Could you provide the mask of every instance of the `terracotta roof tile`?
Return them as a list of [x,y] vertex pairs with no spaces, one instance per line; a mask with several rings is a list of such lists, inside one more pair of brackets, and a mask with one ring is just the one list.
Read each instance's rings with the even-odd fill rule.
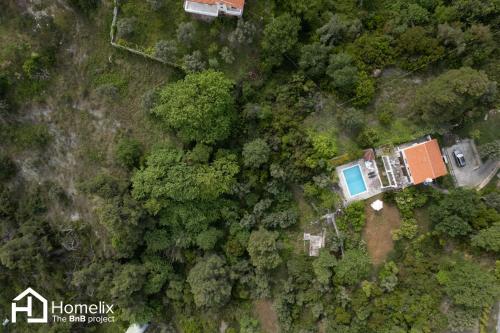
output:
[[225,4],[239,9],[243,9],[245,2],[245,0],[191,0],[189,1],[206,4],[213,5],[220,3],[221,4]]
[[443,160],[437,140],[433,139],[424,143],[407,148],[403,150],[406,161],[406,164],[411,174],[414,184],[419,184],[425,182],[426,179],[435,179],[447,174],[447,170]]

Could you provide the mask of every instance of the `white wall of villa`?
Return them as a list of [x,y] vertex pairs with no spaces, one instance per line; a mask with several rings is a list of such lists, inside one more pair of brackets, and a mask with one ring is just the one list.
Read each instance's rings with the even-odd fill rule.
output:
[[243,9],[236,8],[221,2],[214,4],[209,4],[186,0],[184,3],[184,7],[185,11],[190,13],[207,16],[214,17],[218,17],[220,13],[227,15],[236,16],[240,17],[243,13]]

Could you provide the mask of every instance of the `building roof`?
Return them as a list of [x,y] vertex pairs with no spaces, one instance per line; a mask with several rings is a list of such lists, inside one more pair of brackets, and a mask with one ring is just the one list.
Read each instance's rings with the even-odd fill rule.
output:
[[375,159],[375,154],[374,150],[370,148],[371,149],[368,149],[364,150],[363,155],[363,159],[366,161],[371,161]]
[[221,4],[225,4],[228,6],[235,7],[233,8],[243,9],[245,2],[245,0],[190,0],[188,1],[193,2],[211,5]]
[[447,174],[447,170],[442,157],[439,145],[436,139],[432,139],[432,140],[412,146],[403,150],[404,157],[405,157],[406,164],[411,176],[413,184],[419,184],[424,182],[428,179],[435,179]]

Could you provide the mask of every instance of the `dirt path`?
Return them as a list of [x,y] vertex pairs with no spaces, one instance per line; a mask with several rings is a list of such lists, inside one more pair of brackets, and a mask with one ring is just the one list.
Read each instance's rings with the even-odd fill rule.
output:
[[258,300],[254,302],[254,304],[256,313],[259,320],[261,324],[262,331],[266,333],[278,333],[279,331],[278,319],[275,311],[272,306],[272,302],[268,300]]
[[363,237],[367,243],[368,251],[372,259],[374,265],[378,265],[383,262],[389,253],[393,248],[393,243],[391,231],[395,229],[399,228],[401,222],[399,212],[397,208],[384,202],[384,208],[379,212],[375,212],[370,206],[371,203],[377,199],[377,196],[366,202],[366,216],[367,220],[365,228],[363,232]]

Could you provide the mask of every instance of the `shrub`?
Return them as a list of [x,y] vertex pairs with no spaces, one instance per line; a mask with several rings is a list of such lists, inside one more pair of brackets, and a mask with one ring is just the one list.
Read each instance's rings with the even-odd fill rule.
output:
[[16,166],[12,160],[7,156],[3,154],[0,154],[0,181],[4,181],[8,180],[13,177],[16,173]]
[[399,240],[403,238],[409,239],[413,239],[416,235],[418,230],[417,222],[416,219],[412,218],[403,219],[403,220],[400,228],[392,232],[392,236],[393,240]]
[[234,62],[235,58],[232,51],[226,46],[224,46],[219,53],[223,61],[228,64],[232,64]]
[[270,228],[274,228],[279,227],[284,229],[293,225],[298,221],[298,215],[296,211],[292,209],[283,211],[272,213],[266,216],[262,220],[262,224],[266,227]]
[[160,9],[164,6],[164,0],[146,0],[149,4],[152,10],[156,11]]
[[194,39],[196,31],[195,27],[193,22],[186,22],[179,24],[179,25],[177,29],[177,40],[181,43],[188,47],[190,46]]
[[314,43],[302,46],[300,58],[299,63],[300,68],[304,70],[306,73],[314,78],[318,78],[324,75],[327,66],[328,60],[328,55],[330,48],[321,44],[316,42]]
[[203,71],[206,67],[206,65],[202,58],[202,55],[200,51],[195,51],[191,54],[187,55],[184,56],[183,61],[183,68],[184,68],[186,72],[190,73],[199,72]]
[[77,8],[86,14],[90,14],[89,13],[97,8],[99,4],[99,0],[69,0],[69,3],[73,6]]
[[235,30],[229,34],[228,41],[233,45],[250,44],[253,40],[253,35],[255,34],[256,28],[254,24],[248,21],[244,21],[243,19],[239,19]]
[[283,55],[294,47],[298,40],[298,35],[300,28],[300,19],[289,14],[287,13],[281,15],[273,20],[265,26],[262,41],[262,47],[266,58],[266,64],[269,68],[280,65],[283,59]]
[[196,238],[196,244],[202,249],[206,251],[213,249],[218,240],[222,237],[223,233],[222,231],[215,228],[209,228],[209,229],[200,233]]
[[479,153],[482,159],[485,159],[500,160],[500,140],[496,140],[485,144],[478,147],[479,149]]
[[375,94],[375,83],[373,78],[369,77],[367,73],[363,71],[361,71],[358,76],[358,81],[357,81],[355,90],[356,98],[353,102],[353,104],[359,106],[363,106],[369,104],[373,98]]
[[158,91],[156,90],[149,90],[142,96],[141,103],[142,109],[146,112],[150,112],[157,104],[159,97]]
[[250,167],[257,168],[268,161],[270,152],[270,149],[268,145],[265,140],[261,139],[256,139],[252,141],[245,144],[243,148],[243,161],[245,166]]
[[355,249],[351,249],[346,251],[344,257],[338,262],[337,267],[335,271],[335,281],[340,284],[345,285],[355,285],[368,276],[371,269],[371,264],[370,259],[367,254],[360,250]]
[[41,124],[31,125],[22,125],[18,127],[13,128],[11,135],[12,135],[11,139],[17,147],[22,149],[45,148],[50,141],[51,136],[46,126]]
[[328,67],[327,71],[327,75],[332,79],[332,85],[339,91],[344,94],[351,95],[354,91],[355,88],[358,81],[358,70],[353,64],[354,59],[350,54],[345,52],[340,52],[342,53],[333,54],[330,58]]
[[124,38],[128,37],[133,33],[135,29],[136,19],[134,18],[123,18],[118,20],[117,25],[117,37],[120,38]]
[[161,40],[156,43],[154,52],[154,56],[161,59],[165,61],[175,62],[176,57],[177,53],[177,46],[175,41],[171,40],[167,41],[163,40]]
[[116,178],[107,174],[101,173],[94,177],[86,180],[78,184],[78,189],[85,193],[94,194],[99,196],[103,198],[112,198],[120,195],[126,185],[122,183]]
[[137,140],[129,138],[123,138],[117,143],[116,154],[116,158],[119,164],[129,169],[131,169],[138,166],[140,159],[142,155],[142,149],[141,145]]
[[349,109],[342,110],[340,114],[340,122],[342,126],[350,132],[354,133],[358,133],[364,126],[364,115],[362,111],[358,109],[352,108],[347,108]]
[[361,147],[366,148],[372,147],[376,145],[379,141],[379,136],[376,130],[371,127],[367,127],[358,135],[357,140]]

